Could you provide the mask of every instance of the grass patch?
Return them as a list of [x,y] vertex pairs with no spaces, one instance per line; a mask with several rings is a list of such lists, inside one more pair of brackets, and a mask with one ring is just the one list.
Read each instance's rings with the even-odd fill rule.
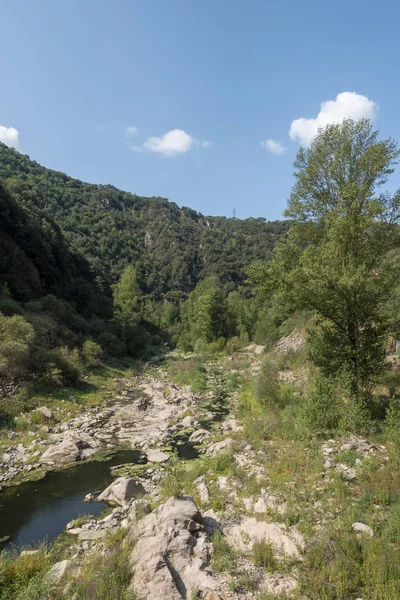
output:
[[221,532],[217,531],[214,535],[212,539],[214,550],[211,563],[212,568],[216,571],[223,572],[232,573],[235,567],[237,558],[235,551],[231,548],[224,537]]

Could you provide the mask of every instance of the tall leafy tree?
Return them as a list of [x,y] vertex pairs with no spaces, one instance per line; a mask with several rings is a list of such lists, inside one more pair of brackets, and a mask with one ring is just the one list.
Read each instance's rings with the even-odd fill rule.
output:
[[115,287],[114,292],[114,312],[116,320],[121,324],[124,347],[126,350],[127,332],[128,328],[132,328],[139,321],[139,309],[140,291],[137,279],[136,271],[133,265],[129,265],[122,274],[119,281]]
[[351,392],[357,396],[369,388],[384,366],[384,343],[389,325],[385,308],[394,288],[398,275],[397,263],[388,257],[388,252],[399,243],[398,226],[400,214],[400,193],[393,196],[380,192],[398,159],[399,152],[393,140],[379,140],[369,120],[346,120],[342,123],[330,125],[320,131],[309,148],[300,148],[294,166],[295,183],[285,213],[294,223],[286,239],[277,245],[269,271],[256,270],[255,277],[264,289],[273,288],[279,299],[294,308],[310,310],[315,316],[316,325],[310,335],[310,357],[326,376],[344,374],[348,377]]

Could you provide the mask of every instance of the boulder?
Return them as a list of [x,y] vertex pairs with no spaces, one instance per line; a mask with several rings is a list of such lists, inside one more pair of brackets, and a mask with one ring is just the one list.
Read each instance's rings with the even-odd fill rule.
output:
[[47,576],[53,584],[58,584],[66,577],[78,578],[82,570],[76,562],[69,560],[64,560],[54,564],[47,574]]
[[352,529],[357,532],[361,532],[373,537],[374,533],[372,528],[364,523],[356,522],[352,524]]
[[41,413],[46,419],[51,419],[53,415],[53,413],[45,406],[43,406],[37,409],[37,411]]
[[137,600],[182,600],[200,592],[203,598],[216,587],[216,582],[207,568],[206,556],[208,543],[203,532],[203,519],[193,499],[188,496],[178,498],[171,498],[152,513],[143,518],[131,532],[136,545],[131,555],[131,563],[134,573],[132,581],[132,587]]
[[168,461],[170,457],[170,455],[166,453],[159,450],[153,449],[151,449],[147,451],[146,455],[149,462],[158,463],[164,463]]
[[58,444],[50,446],[43,454],[40,461],[44,464],[51,463],[62,465],[74,462],[81,458],[81,451],[89,444],[81,440],[67,439]]
[[233,439],[229,437],[219,442],[216,442],[210,445],[207,450],[207,455],[214,456],[217,454],[224,452],[229,452],[231,449],[234,443]]
[[189,441],[193,443],[201,443],[211,435],[211,434],[208,430],[204,429],[199,429],[191,434]]
[[132,499],[138,496],[144,496],[147,492],[141,483],[131,478],[125,477],[120,477],[113,482],[98,496],[97,500],[105,502],[114,502],[124,507],[127,507]]

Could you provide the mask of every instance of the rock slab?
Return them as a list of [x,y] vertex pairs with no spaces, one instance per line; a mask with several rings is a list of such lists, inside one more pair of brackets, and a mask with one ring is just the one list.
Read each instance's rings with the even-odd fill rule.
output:
[[131,478],[125,477],[120,477],[113,482],[98,496],[97,500],[105,502],[114,502],[125,508],[127,507],[132,499],[138,496],[142,496],[147,493],[143,485],[139,482]]

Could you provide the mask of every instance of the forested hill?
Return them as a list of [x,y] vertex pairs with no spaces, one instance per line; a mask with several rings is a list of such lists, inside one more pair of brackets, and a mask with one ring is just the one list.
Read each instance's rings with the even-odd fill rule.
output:
[[110,185],[97,185],[85,183],[59,172],[45,168],[14,150],[0,143],[0,178],[17,203],[31,211],[33,196],[36,210],[54,221],[74,249],[87,259],[104,290],[117,281],[127,264],[135,263],[142,291],[159,300],[170,292],[179,292],[184,296],[193,289],[198,281],[208,275],[216,275],[229,291],[242,281],[244,268],[256,260],[267,261],[276,241],[288,227],[287,222],[269,222],[262,218],[251,218],[244,220],[220,217],[206,217],[189,208],[180,208],[174,203],[159,197],[146,198],[122,191]]

